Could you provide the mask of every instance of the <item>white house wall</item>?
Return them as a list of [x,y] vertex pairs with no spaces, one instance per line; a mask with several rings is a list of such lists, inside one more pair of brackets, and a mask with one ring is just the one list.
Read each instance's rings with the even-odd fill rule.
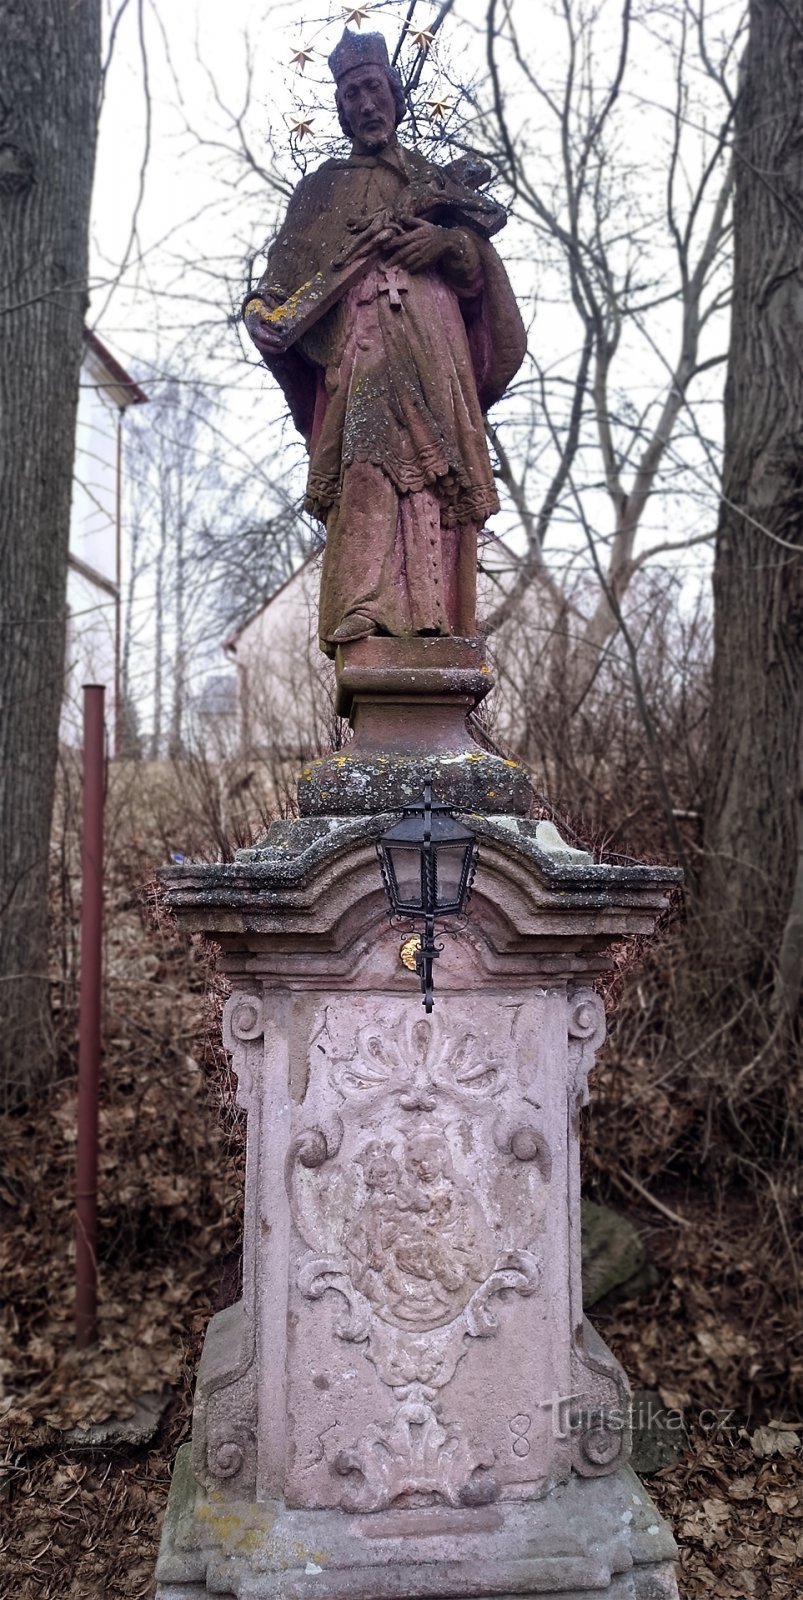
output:
[[118,408],[104,387],[109,385],[108,374],[92,352],[87,350],[82,365],[77,424],[71,519],[70,553],[112,583],[116,581],[115,525],[116,513],[117,446]]
[[61,724],[61,740],[72,747],[81,743],[83,683],[94,683],[106,686],[106,726],[111,730],[114,716],[115,654],[115,602],[112,590],[116,580],[116,511],[118,406],[108,392],[109,374],[93,352],[87,347],[82,364],[77,423],[70,533],[70,558],[67,598],[68,612],[64,699]]
[[[298,761],[329,748],[334,730],[334,666],[318,649],[317,614],[321,556],[308,561],[236,635],[231,653],[238,667],[241,752]],[[478,579],[478,608],[481,614],[498,600],[500,589],[489,574],[499,567],[506,573],[510,561],[509,552],[495,539],[483,546],[481,568]]]
[[243,748],[293,758],[307,756],[330,744],[333,719],[334,665],[320,652],[317,642],[317,598],[320,579],[320,558],[308,562],[238,634],[233,654],[238,670],[240,694],[240,729]]

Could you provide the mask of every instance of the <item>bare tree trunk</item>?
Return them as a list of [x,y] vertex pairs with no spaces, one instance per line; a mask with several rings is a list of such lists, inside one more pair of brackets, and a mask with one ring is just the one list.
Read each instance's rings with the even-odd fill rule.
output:
[[177,489],[177,503],[178,513],[175,530],[175,567],[174,610],[175,642],[170,729],[168,751],[171,760],[180,761],[184,754],[182,734],[185,708],[186,652],[186,562],[184,517],[182,501],[182,482],[179,474]]
[[714,980],[764,984],[777,968],[785,923],[792,907],[798,845],[796,806],[801,754],[801,684],[803,680],[803,571],[801,537],[803,514],[803,120],[803,0],[752,0],[750,31],[736,125],[735,253],[733,315],[727,386],[724,484],[715,555],[715,649],[700,897],[700,931]]
[[155,567],[154,702],[153,722],[150,749],[150,760],[157,760],[161,753],[163,701],[163,672],[165,651],[164,632],[164,574],[168,532],[166,507],[163,499],[160,506],[160,538]]
[[132,649],[134,642],[134,609],[136,585],[140,574],[140,548],[142,540],[142,526],[135,516],[130,524],[128,570],[125,590],[121,668],[121,716],[122,748],[120,753],[126,759],[140,758],[142,753],[138,716],[133,694],[131,667]]
[[48,1073],[52,1058],[48,971],[48,859],[64,669],[67,564],[75,424],[87,284],[87,249],[100,68],[100,0],[0,0],[0,302],[3,345],[0,361],[0,741],[0,911],[4,931],[0,951],[0,1081],[7,1098],[20,1099]]
[[773,993],[772,1006],[776,1014],[794,1016],[799,1008],[803,986],[803,740],[801,740],[801,769],[797,808],[797,865],[793,890],[780,947]]

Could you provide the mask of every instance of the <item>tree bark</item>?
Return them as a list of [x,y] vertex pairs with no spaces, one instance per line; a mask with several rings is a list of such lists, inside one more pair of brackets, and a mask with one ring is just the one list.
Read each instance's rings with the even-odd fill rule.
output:
[[765,986],[777,973],[785,924],[793,910],[797,841],[797,794],[800,774],[803,590],[801,551],[803,503],[803,0],[751,0],[749,37],[736,122],[735,254],[732,329],[725,403],[725,461],[714,570],[715,628],[713,681],[698,929],[710,975],[714,983]]
[[0,0],[0,323],[3,338],[0,359],[0,911],[3,931],[0,946],[0,1084],[9,1100],[22,1099],[48,1071],[52,1057],[48,970],[48,860],[65,658],[66,583],[75,426],[87,285],[88,232],[100,69],[100,2],[91,0]]

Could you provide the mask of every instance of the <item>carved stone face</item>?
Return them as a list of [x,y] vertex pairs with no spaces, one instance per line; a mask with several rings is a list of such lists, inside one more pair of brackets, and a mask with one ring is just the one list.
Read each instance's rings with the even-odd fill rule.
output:
[[386,73],[378,66],[360,66],[345,73],[338,85],[338,100],[355,139],[361,143],[369,153],[377,153],[387,145],[395,132],[396,120],[396,105]]
[[393,1192],[398,1183],[400,1175],[398,1165],[389,1153],[379,1147],[373,1147],[362,1153],[360,1160],[366,1185],[369,1190],[377,1189],[384,1193]]
[[411,1171],[418,1182],[424,1185],[434,1184],[447,1173],[450,1163],[447,1149],[431,1138],[424,1136],[412,1143],[409,1154],[409,1163]]

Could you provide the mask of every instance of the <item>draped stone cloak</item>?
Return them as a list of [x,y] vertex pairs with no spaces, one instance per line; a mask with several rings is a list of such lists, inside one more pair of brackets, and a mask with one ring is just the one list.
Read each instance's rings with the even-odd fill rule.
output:
[[[447,225],[459,228],[458,248],[433,269],[413,274],[376,259],[362,279],[283,356],[266,358],[311,453],[305,507],[327,525],[320,603],[320,642],[331,653],[331,634],[352,612],[370,617],[378,631],[396,635],[427,632],[470,635],[475,632],[476,532],[498,503],[484,432],[483,413],[502,393],[524,358],[525,334],[509,282],[494,248],[470,226],[474,192],[465,189],[466,224],[463,228],[458,185],[451,184]],[[444,183],[439,169],[415,152],[396,147],[379,155],[329,160],[298,184],[256,292],[270,302],[284,301],[317,271],[327,272],[354,244],[354,227],[385,211],[392,216],[414,209],[410,198],[417,189]]]

